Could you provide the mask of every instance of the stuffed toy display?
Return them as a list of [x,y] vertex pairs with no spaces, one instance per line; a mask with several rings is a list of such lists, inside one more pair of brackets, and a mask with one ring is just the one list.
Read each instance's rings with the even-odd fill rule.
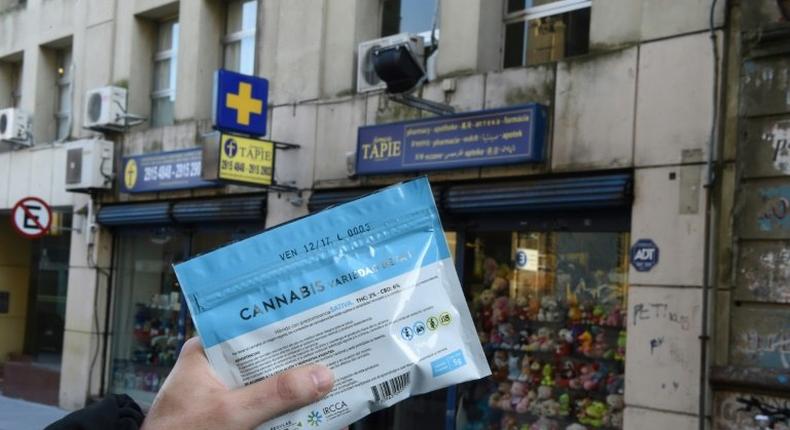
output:
[[485,396],[478,398],[482,408],[487,408],[485,424],[475,421],[481,428],[527,430],[538,429],[577,430],[622,428],[624,404],[623,397],[626,336],[626,313],[624,303],[624,288],[615,281],[621,278],[619,274],[601,270],[590,276],[585,275],[579,264],[569,263],[564,269],[560,267],[552,279],[559,287],[555,289],[513,278],[491,257],[483,262],[484,281],[472,304],[479,337],[489,360],[492,373]]

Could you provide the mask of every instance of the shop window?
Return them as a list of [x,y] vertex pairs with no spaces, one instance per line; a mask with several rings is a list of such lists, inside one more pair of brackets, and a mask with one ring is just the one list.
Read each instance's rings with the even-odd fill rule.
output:
[[230,70],[250,75],[254,74],[255,42],[257,11],[257,0],[248,1],[237,0],[227,3],[226,33],[222,40],[224,49],[224,68]]
[[64,140],[69,138],[72,119],[72,97],[73,93],[72,86],[73,73],[72,52],[71,47],[60,49],[56,52],[57,57],[56,72],[56,82],[57,92],[55,113],[56,125],[56,140]]
[[22,80],[22,56],[20,52],[17,56],[0,59],[0,109],[10,107],[20,107],[21,100]]
[[438,0],[384,0],[383,5],[381,31],[382,37],[404,32],[415,33],[427,32],[432,30]]
[[505,12],[504,50],[503,67],[506,68],[545,63],[588,53],[589,45],[590,10],[591,0],[508,0]]
[[490,362],[492,377],[462,386],[461,393],[460,428],[503,428],[565,428],[576,422],[589,428],[622,428],[626,328],[624,324],[628,266],[628,233],[507,231],[467,234],[464,243],[464,285],[482,344]]
[[176,94],[177,56],[179,41],[179,25],[177,20],[173,19],[159,22],[156,44],[156,49],[153,60],[153,90],[151,94],[152,103],[151,116],[151,125],[155,127],[172,125],[174,121],[174,105]]
[[11,65],[11,79],[11,106],[18,108],[21,107],[22,89],[23,63],[24,62],[20,61]]
[[261,229],[255,226],[239,226],[234,228],[199,228],[194,231],[165,227],[140,230],[121,230],[118,235],[119,241],[118,252],[115,257],[116,275],[114,281],[114,307],[111,392],[128,394],[141,404],[150,406],[155,396],[175,362],[183,342],[196,334],[185,301],[171,265],[183,261],[191,256],[212,250],[227,243],[248,237]]

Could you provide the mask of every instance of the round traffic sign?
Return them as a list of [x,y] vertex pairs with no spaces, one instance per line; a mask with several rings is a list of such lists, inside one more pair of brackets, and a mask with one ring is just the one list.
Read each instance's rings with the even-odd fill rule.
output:
[[38,238],[44,235],[48,232],[51,225],[52,218],[51,209],[42,199],[35,197],[25,197],[17,202],[12,209],[12,222],[16,230],[22,235],[28,238]]

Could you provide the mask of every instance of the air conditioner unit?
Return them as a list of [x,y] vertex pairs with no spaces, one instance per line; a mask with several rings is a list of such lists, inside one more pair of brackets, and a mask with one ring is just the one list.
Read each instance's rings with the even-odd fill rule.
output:
[[113,142],[104,140],[89,139],[69,142],[65,144],[66,152],[66,171],[65,186],[67,192],[89,192],[95,190],[104,190],[112,188],[113,176]]
[[373,61],[373,54],[375,50],[404,44],[408,44],[411,52],[414,53],[421,65],[424,61],[424,38],[419,34],[401,33],[394,35],[360,43],[358,49],[357,74],[357,92],[361,93],[385,89],[387,84],[381,80],[374,70]]
[[107,86],[90,90],[86,92],[85,106],[83,118],[83,127],[88,129],[118,131],[123,130],[126,125],[126,109],[127,91],[125,88],[113,86]]
[[32,139],[30,138],[31,126],[31,120],[30,115],[18,108],[7,108],[0,110],[0,140],[22,145],[28,146],[32,145]]

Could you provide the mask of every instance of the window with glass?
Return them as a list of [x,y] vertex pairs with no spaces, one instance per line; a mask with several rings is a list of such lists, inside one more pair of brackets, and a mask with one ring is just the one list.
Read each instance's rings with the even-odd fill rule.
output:
[[589,48],[590,9],[591,0],[507,0],[504,19],[504,47],[503,68],[509,68],[550,62],[587,53]]
[[[61,361],[65,325],[71,233],[53,229],[49,234],[33,241],[31,249],[31,264],[28,308],[25,335],[25,353],[33,358],[34,362],[59,369]],[[62,221],[61,225],[71,225],[71,208],[57,211],[57,215]]]
[[257,0],[233,0],[227,4],[226,27],[225,35],[222,40],[224,48],[224,68],[230,70],[250,75],[254,74],[255,42],[257,11]]
[[11,97],[12,107],[18,108],[21,106],[23,62],[19,60],[19,62],[11,64]]
[[467,233],[464,239],[464,266],[463,281],[478,332],[492,370],[491,377],[462,386],[457,429],[495,428],[568,428],[575,423],[590,428],[622,428],[626,328],[625,323],[629,238],[626,232],[586,232],[494,231]]
[[243,225],[234,227],[214,228],[206,227],[189,230],[166,227],[120,231],[118,252],[115,257],[116,274],[114,281],[114,312],[111,392],[128,394],[141,404],[149,406],[171,369],[185,340],[195,335],[187,307],[171,265],[183,261],[191,256],[209,251],[230,242],[248,237],[258,231],[260,227]]
[[437,0],[384,0],[383,5],[381,31],[382,37],[405,32],[412,33],[419,33],[431,31],[434,25],[434,18],[438,21],[438,17],[434,17],[437,10]]
[[72,81],[73,75],[72,52],[71,47],[56,50],[57,61],[56,80],[57,91],[55,115],[56,123],[56,140],[64,140],[68,138],[70,134],[72,109]]
[[156,44],[156,48],[153,60],[153,67],[154,73],[152,91],[151,126],[156,127],[170,125],[174,123],[174,105],[176,94],[177,55],[179,40],[179,25],[177,19],[171,19],[159,23]]

